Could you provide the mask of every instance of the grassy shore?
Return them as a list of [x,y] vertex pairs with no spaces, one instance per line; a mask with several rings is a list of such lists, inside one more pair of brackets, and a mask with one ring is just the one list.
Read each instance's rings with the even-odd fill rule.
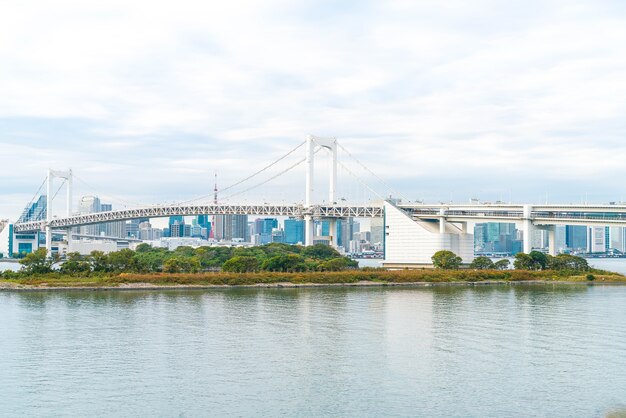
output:
[[160,273],[156,274],[140,274],[130,273],[75,276],[63,275],[58,273],[0,280],[0,288],[8,289],[25,288],[129,288],[197,286],[228,286],[279,285],[283,284],[300,285],[328,285],[438,283],[539,282],[596,283],[626,283],[626,277],[620,274],[596,270],[589,272],[537,271],[511,270],[504,271],[486,270],[399,270],[395,271],[375,270],[354,270],[339,272],[275,273],[268,272],[252,273],[211,273],[177,274]]

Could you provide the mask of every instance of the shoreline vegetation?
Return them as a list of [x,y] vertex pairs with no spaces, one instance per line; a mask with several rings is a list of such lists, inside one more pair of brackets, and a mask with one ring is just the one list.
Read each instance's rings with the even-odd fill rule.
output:
[[6,271],[0,275],[0,290],[87,289],[145,289],[223,287],[237,286],[260,287],[367,286],[416,286],[466,284],[548,284],[552,283],[577,284],[626,284],[626,276],[614,273],[590,268],[584,259],[564,254],[554,257],[534,251],[529,254],[520,253],[515,257],[514,270],[500,262],[494,263],[486,257],[477,257],[470,265],[462,266],[460,257],[448,251],[440,251],[432,256],[434,269],[388,270],[380,268],[359,268],[355,261],[341,255],[331,247],[324,245],[305,247],[275,243],[251,248],[209,247],[192,248],[183,246],[173,251],[140,244],[136,251],[124,250],[108,254],[95,251],[88,256],[72,253],[62,260],[57,257],[48,257],[44,248],[27,255],[20,262],[23,267],[19,272]]
[[53,289],[141,289],[223,287],[305,287],[328,286],[398,286],[453,285],[464,284],[468,285],[505,284],[626,284],[626,277],[615,273],[594,270],[590,272],[580,273],[547,270],[541,271],[513,270],[502,271],[488,270],[393,270],[363,269],[343,272],[268,272],[246,273],[210,272],[198,273],[151,273],[147,274],[133,273],[103,274],[84,276],[69,276],[58,273],[28,276],[17,279],[0,279],[0,290]]

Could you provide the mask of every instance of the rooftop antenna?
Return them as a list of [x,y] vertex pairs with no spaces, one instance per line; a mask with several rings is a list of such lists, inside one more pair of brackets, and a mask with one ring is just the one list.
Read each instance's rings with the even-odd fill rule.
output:
[[215,176],[214,193],[214,204],[218,205],[218,195],[217,178],[217,172],[215,172]]

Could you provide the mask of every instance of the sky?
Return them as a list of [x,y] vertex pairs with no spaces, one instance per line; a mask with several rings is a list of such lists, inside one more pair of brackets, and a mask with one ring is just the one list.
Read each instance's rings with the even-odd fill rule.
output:
[[[27,0],[3,4],[0,25],[0,218],[15,219],[45,178],[47,169],[72,169],[77,176],[75,195],[96,194],[117,205],[168,203],[211,194],[216,171],[220,189],[253,173],[300,144],[310,134],[334,137],[377,177],[370,174],[345,153],[340,152],[339,195],[355,204],[392,193],[410,200],[465,203],[471,198],[537,203],[602,202],[626,200],[626,2],[605,0],[445,1],[395,0],[321,1],[122,1],[92,2],[61,0],[55,2]],[[300,165],[269,183],[236,197],[241,202],[300,202],[304,196],[304,172]],[[301,149],[262,174],[268,179],[299,161],[305,155]],[[323,200],[328,158],[320,152],[316,200]],[[263,176],[239,187],[241,191],[263,180]]]

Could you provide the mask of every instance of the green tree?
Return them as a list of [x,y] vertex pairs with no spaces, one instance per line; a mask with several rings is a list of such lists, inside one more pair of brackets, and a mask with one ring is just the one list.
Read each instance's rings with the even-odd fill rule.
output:
[[173,257],[166,260],[163,266],[163,270],[168,273],[186,273],[197,272],[200,266],[199,260],[195,257],[189,257],[185,258],[179,257]]
[[537,262],[528,254],[523,253],[519,253],[515,255],[515,259],[513,264],[515,269],[522,270],[539,270],[542,266]]
[[169,252],[165,249],[153,249],[149,251],[136,252],[134,256],[136,269],[141,272],[157,272],[162,270],[165,259],[169,256]]
[[306,270],[306,266],[302,257],[296,254],[284,254],[282,255],[278,255],[265,260],[264,261],[261,266],[262,270],[278,272],[287,272],[304,271]]
[[121,272],[129,272],[136,271],[136,261],[134,257],[134,252],[129,249],[123,249],[116,252],[112,252],[108,254],[108,262],[109,266],[112,271]]
[[507,259],[501,259],[503,260],[498,260],[494,265],[494,269],[499,270],[508,270],[510,265],[510,261]]
[[93,272],[105,272],[110,270],[108,259],[108,256],[104,252],[95,250],[90,253],[90,255],[88,259],[91,264]]
[[257,258],[252,256],[236,256],[226,261],[223,265],[222,270],[228,272],[244,273],[249,272],[255,272],[259,270],[259,262]]
[[345,270],[349,268],[354,268],[358,267],[358,262],[352,260],[347,257],[340,257],[327,260],[319,264],[319,270],[324,271],[341,271]]
[[19,262],[23,267],[24,273],[31,274],[42,274],[51,273],[53,265],[59,262],[59,256],[56,254],[50,257],[47,256],[47,250],[44,248],[40,248],[33,252],[26,254]]
[[477,270],[483,270],[494,269],[495,267],[494,263],[493,262],[490,258],[484,256],[481,256],[477,257],[470,263],[469,268]]
[[72,252],[67,254],[67,258],[61,265],[60,270],[64,273],[71,274],[86,273],[91,271],[92,266],[88,259],[87,259],[78,252]]
[[341,257],[338,251],[328,245],[322,244],[316,244],[312,246],[305,247],[302,253],[303,256],[321,260],[328,260],[333,258],[337,258]]
[[539,269],[543,270],[547,268],[548,262],[548,257],[545,253],[538,251],[530,251],[529,255],[535,263],[535,264],[539,266],[538,270]]
[[563,270],[584,271],[588,271],[589,267],[588,262],[584,258],[568,254],[560,254],[554,257],[548,257],[548,268],[554,270]]
[[142,253],[149,252],[153,251],[153,247],[146,243],[142,243],[138,245],[135,250],[136,253]]
[[456,255],[454,252],[446,250],[442,250],[437,252],[431,257],[434,267],[440,269],[458,269],[462,261],[462,258]]

